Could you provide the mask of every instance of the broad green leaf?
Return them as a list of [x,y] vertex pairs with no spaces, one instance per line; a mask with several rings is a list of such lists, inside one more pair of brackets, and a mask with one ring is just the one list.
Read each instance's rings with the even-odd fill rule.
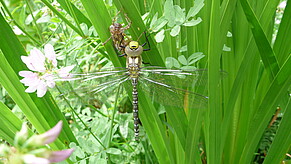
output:
[[263,61],[265,68],[268,73],[270,79],[273,79],[277,72],[278,72],[279,68],[277,60],[272,48],[269,43],[267,38],[261,26],[254,13],[249,4],[246,0],[241,0],[241,3],[244,9],[244,11],[248,20],[251,25],[252,32],[254,36],[254,38],[260,53],[262,61]]

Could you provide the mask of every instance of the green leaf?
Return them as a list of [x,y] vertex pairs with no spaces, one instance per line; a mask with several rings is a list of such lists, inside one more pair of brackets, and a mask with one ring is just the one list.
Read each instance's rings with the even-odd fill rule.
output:
[[158,31],[165,26],[168,22],[163,15],[162,17],[160,17],[157,21],[153,22],[155,23],[151,22],[151,29],[153,32],[157,32]]
[[119,149],[114,148],[110,148],[106,150],[107,153],[112,154],[118,155],[122,153]]
[[180,65],[178,60],[172,57],[167,57],[165,63],[166,63],[166,67],[169,68],[175,67],[176,68],[180,68]]
[[175,24],[175,19],[176,19],[175,15],[175,11],[174,7],[173,2],[172,0],[166,0],[165,4],[164,5],[164,13],[165,19],[169,20],[168,21],[168,25],[169,27],[173,27]]
[[173,27],[170,33],[170,35],[174,37],[178,35],[180,31],[180,25],[176,25],[175,27],[174,25],[174,29]]
[[227,46],[224,44],[223,49],[223,51],[231,51],[231,48]]
[[175,24],[177,25],[181,25],[184,21],[185,23],[185,13],[183,9],[181,9],[181,7],[177,5],[174,5],[175,15]]
[[203,20],[199,17],[195,20],[196,19],[189,20],[191,21],[187,21],[182,25],[187,26],[195,26],[201,22]]
[[182,55],[178,57],[178,61],[183,65],[188,65],[188,62],[184,55]]
[[270,79],[273,79],[274,77],[277,73],[279,69],[278,63],[272,48],[261,26],[254,13],[249,4],[246,0],[241,0],[241,3],[245,13],[248,20],[251,25],[252,33],[254,35],[255,41],[259,50],[261,57],[262,60],[264,64],[265,68],[268,73]]
[[186,20],[187,20],[192,17],[196,16],[201,9],[202,9],[204,5],[204,1],[202,0],[196,0],[194,3],[196,4],[192,7],[190,9],[188,12],[187,17],[186,15]]
[[188,58],[188,61],[189,65],[193,64],[200,60],[204,57],[206,56],[201,52],[197,52],[193,54]]
[[166,31],[163,29],[155,35],[155,39],[157,43],[163,42],[163,41],[165,37],[164,32]]

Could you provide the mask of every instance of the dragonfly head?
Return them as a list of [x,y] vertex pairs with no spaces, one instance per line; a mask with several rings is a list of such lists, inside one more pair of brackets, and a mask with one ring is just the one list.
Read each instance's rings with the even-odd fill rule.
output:
[[128,56],[133,57],[140,56],[143,51],[142,45],[141,47],[137,41],[132,41],[126,46],[125,51],[125,52]]
[[129,44],[129,48],[132,50],[136,50],[139,46],[139,43],[136,41],[131,41]]

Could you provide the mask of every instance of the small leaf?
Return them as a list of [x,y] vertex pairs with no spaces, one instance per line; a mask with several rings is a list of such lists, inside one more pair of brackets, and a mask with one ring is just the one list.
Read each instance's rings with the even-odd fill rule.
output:
[[159,31],[161,28],[165,26],[168,22],[163,15],[162,17],[160,17],[157,21],[156,20],[154,25],[153,23],[153,27],[152,25],[151,29],[154,33],[155,32]]
[[128,134],[128,121],[125,121],[125,122],[119,125],[119,130],[121,134],[124,138],[127,138]]
[[166,60],[165,64],[167,68],[172,68],[173,67],[180,68],[180,64],[179,64],[178,60],[172,57],[167,57]]
[[165,36],[164,33],[164,29],[163,29],[155,35],[155,39],[157,43],[159,43],[163,41]]
[[182,55],[178,57],[179,62],[183,65],[188,65],[188,62],[184,55]]
[[173,28],[172,29],[170,33],[170,35],[174,37],[178,35],[180,31],[180,25],[177,25]]
[[165,18],[169,21],[174,21],[175,17],[174,13],[175,15],[175,12],[173,2],[172,0],[166,0],[166,1],[164,5],[164,14]]
[[122,153],[121,152],[119,149],[114,148],[110,148],[106,150],[107,153],[112,154],[118,155]]
[[187,51],[187,45],[183,46],[182,46],[179,51],[179,52],[183,52]]
[[187,15],[186,20],[188,20],[190,18],[196,16],[194,15],[198,15],[196,14],[201,10],[204,5],[203,0],[199,1],[197,0],[194,2],[196,4],[192,7],[190,9]]
[[158,14],[157,12],[153,17],[150,24],[150,29],[153,29],[153,26],[157,26],[155,25],[157,20]]
[[227,37],[232,37],[232,34],[229,30],[227,33]]
[[195,19],[189,20],[191,21],[187,21],[182,25],[187,26],[194,26],[200,23],[202,20],[199,16],[195,21]]
[[231,52],[231,48],[229,47],[224,44],[223,49],[223,51],[229,52],[230,50]]
[[56,23],[60,23],[62,21],[58,18],[54,17],[55,18],[51,18],[50,21]]
[[87,24],[83,23],[81,24],[80,25],[80,26],[84,34],[88,36],[89,32],[89,30]]
[[142,16],[142,20],[146,20],[148,18],[149,14],[149,12],[147,12],[143,15]]
[[174,6],[175,12],[175,23],[176,25],[180,25],[184,23],[185,21],[185,11],[184,10],[186,9],[181,9],[181,7],[177,5]]
[[200,52],[195,52],[197,53],[193,53],[188,59],[189,65],[193,64],[198,61],[204,57],[206,56],[202,54],[204,53]]

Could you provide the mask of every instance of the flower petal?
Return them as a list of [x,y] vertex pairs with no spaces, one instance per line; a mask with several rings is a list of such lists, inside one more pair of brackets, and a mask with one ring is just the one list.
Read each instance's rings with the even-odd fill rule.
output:
[[45,57],[51,61],[54,67],[58,66],[57,65],[56,55],[54,49],[54,47],[50,44],[46,44],[44,47]]
[[22,61],[25,63],[30,70],[35,71],[42,72],[46,70],[44,65],[45,63],[45,58],[41,51],[40,52],[37,48],[33,48],[35,49],[32,49],[29,56],[21,56]]
[[73,153],[74,149],[68,149],[64,150],[58,151],[51,152],[53,153],[49,156],[48,160],[51,162],[58,162],[62,161],[66,159]]
[[58,136],[62,129],[62,121],[59,121],[53,128],[44,133],[39,135],[38,137],[42,139],[43,141],[43,145],[46,144],[48,144],[54,141]]
[[45,82],[41,80],[41,81],[37,86],[37,97],[43,97],[45,94],[47,90],[47,86]]
[[42,77],[45,81],[46,85],[51,88],[55,87],[54,75],[52,74],[47,73],[42,76]]
[[24,91],[27,93],[32,93],[36,91],[37,90],[37,86],[30,86]]
[[22,83],[26,86],[34,86],[38,85],[38,84],[40,80],[37,73],[34,73],[30,71],[20,71],[19,74],[21,76],[26,77],[19,81]]
[[76,66],[74,65],[70,66],[64,67],[58,70],[58,76],[62,78],[66,78],[70,77],[70,73],[69,72]]
[[35,72],[27,71],[20,71],[19,74],[20,76],[25,77],[31,77],[36,75],[38,74],[33,73]]

